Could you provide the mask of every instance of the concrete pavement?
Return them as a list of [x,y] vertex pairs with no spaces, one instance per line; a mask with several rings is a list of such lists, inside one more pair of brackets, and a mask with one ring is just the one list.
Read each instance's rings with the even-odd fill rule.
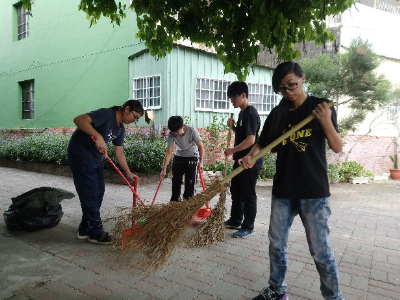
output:
[[[268,229],[271,191],[270,187],[258,187],[258,213],[256,221],[256,234],[246,239],[232,238],[228,229],[225,241],[206,248],[191,248],[185,245],[175,250],[165,266],[154,274],[148,275],[127,265],[121,266],[116,250],[109,246],[91,244],[76,238],[76,230],[81,217],[78,197],[62,201],[64,216],[56,227],[33,232],[17,231],[8,231],[5,225],[4,218],[0,217],[0,299],[26,300],[65,299],[100,299],[165,300],[252,299],[267,285],[269,270],[268,245],[267,233]],[[337,184],[331,186],[331,243],[339,265],[341,288],[347,300],[400,299],[400,181],[387,180],[363,185]],[[309,253],[303,227],[297,216],[291,230],[290,237],[288,282],[290,299],[322,299],[319,289],[319,276]],[[11,205],[11,198],[37,187],[46,186],[64,189],[76,194],[71,177],[58,176],[10,168],[0,167],[0,210],[1,214]],[[103,219],[114,214],[117,206],[130,206],[132,202],[132,191],[125,185],[107,183],[102,213]],[[146,184],[139,185],[138,195],[151,203],[158,184],[157,180],[147,180]],[[157,196],[156,203],[163,203],[169,200],[171,187],[167,178]],[[105,222],[105,228],[111,231],[113,224]],[[228,194],[227,207],[229,211],[230,198]],[[211,200],[212,207],[218,198]]]

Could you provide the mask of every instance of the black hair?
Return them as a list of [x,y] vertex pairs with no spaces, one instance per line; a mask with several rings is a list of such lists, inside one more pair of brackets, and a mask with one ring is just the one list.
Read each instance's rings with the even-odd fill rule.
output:
[[178,116],[171,116],[168,121],[168,128],[171,132],[175,132],[183,127],[183,121],[182,117]]
[[274,71],[272,78],[272,83],[273,89],[275,93],[278,93],[278,88],[283,78],[287,75],[291,73],[293,73],[300,77],[304,76],[304,72],[301,68],[299,64],[295,62],[284,62],[280,64],[279,64]]
[[114,106],[109,108],[117,111],[120,110],[124,110],[128,105],[129,107],[129,112],[134,111],[138,113],[140,113],[140,115],[142,115],[144,114],[144,110],[142,105],[140,101],[131,99],[129,100],[128,100],[121,106]]
[[248,96],[248,86],[245,82],[241,81],[233,81],[228,87],[227,92],[227,96],[231,98],[232,97],[240,95],[243,93],[247,94],[246,95],[246,99]]
[[[283,132],[289,110],[290,102],[283,97],[275,110],[272,122],[271,123],[272,125],[268,134],[267,141],[267,145],[269,144],[279,137]],[[300,77],[304,76],[305,74],[298,63],[294,62],[284,62],[279,64],[274,71],[272,78],[272,84],[274,92],[278,94],[278,88],[283,78],[287,75],[293,73]],[[282,144],[280,144],[270,151],[277,152]]]

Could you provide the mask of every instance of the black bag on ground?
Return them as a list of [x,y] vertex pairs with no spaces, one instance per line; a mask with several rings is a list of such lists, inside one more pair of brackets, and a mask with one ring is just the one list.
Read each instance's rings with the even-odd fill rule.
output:
[[76,196],[72,193],[61,189],[48,187],[40,187],[29,191],[16,197],[11,198],[12,204],[3,214],[8,230],[13,231],[23,229],[27,231],[34,231],[45,228],[50,228],[56,226],[60,221],[63,215],[62,208],[60,202],[64,199],[70,199]]

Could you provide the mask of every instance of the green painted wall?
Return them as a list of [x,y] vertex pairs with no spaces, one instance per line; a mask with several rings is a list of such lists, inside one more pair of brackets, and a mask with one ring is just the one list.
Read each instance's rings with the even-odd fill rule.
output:
[[[149,52],[144,52],[131,58],[130,75],[130,79],[139,77],[161,75],[161,81],[162,109],[154,110],[155,124],[167,125],[168,118],[173,115],[188,116],[194,126],[201,128],[207,127],[212,121],[213,115],[229,117],[229,112],[225,113],[205,111],[195,111],[195,97],[196,77],[202,77],[232,81],[238,80],[235,74],[224,74],[224,69],[222,63],[217,59],[216,55],[182,46],[176,46],[170,54],[161,59],[157,60],[150,55]],[[247,78],[246,82],[259,83],[271,83],[272,79],[272,70],[268,68],[256,66]],[[231,112],[234,112],[236,119],[241,109],[234,109],[231,105]],[[267,115],[260,115],[263,123]],[[132,90],[131,84],[129,89]]]
[[[78,10],[79,1],[66,1],[36,0],[32,10],[33,17],[29,17],[29,38],[17,41],[17,11],[14,5],[16,0],[0,0],[0,105],[4,106],[0,113],[0,129],[25,128],[71,127],[75,116],[98,108],[119,105],[132,96],[131,78],[158,75],[162,75],[162,109],[155,110],[155,124],[166,125],[168,118],[172,115],[190,116],[191,123],[197,127],[206,127],[211,123],[213,114],[226,116],[230,113],[217,113],[202,111],[195,111],[195,90],[196,76],[234,81],[237,77],[232,74],[224,74],[223,66],[215,55],[183,46],[174,47],[173,52],[162,59],[158,60],[145,51],[146,47],[134,37],[137,30],[135,14],[129,9],[120,27],[111,25],[108,19],[103,18],[95,25],[91,27],[84,13]],[[35,82],[34,120],[22,120],[22,104],[20,82],[31,79]],[[271,82],[272,71],[268,68],[256,67],[248,77],[246,82]],[[143,119],[138,122],[139,126],[147,126]],[[240,112],[236,108],[235,116]]]
[[[0,105],[4,106],[0,111],[0,128],[37,128],[74,126],[72,119],[77,115],[99,108],[122,104],[129,96],[129,56],[145,48],[134,36],[137,30],[134,12],[129,10],[120,27],[111,25],[109,20],[104,18],[90,28],[84,13],[78,10],[79,1],[65,1],[37,0],[32,8],[33,17],[29,17],[29,38],[18,41],[17,36],[15,0],[0,0]],[[35,114],[33,120],[22,120],[21,90],[19,82],[31,79],[35,81]]]

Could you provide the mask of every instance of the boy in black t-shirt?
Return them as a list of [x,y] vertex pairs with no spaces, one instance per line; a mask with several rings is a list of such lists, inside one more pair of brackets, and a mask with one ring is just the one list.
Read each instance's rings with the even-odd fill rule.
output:
[[[230,217],[225,223],[227,228],[239,230],[232,235],[235,237],[244,238],[250,235],[254,234],[254,224],[257,211],[257,197],[255,189],[258,175],[262,167],[263,159],[261,158],[257,160],[254,168],[245,170],[232,178],[230,187],[232,202]],[[235,108],[241,108],[236,126],[234,126],[234,121],[231,117],[226,123],[235,134],[235,142],[233,148],[227,148],[224,152],[225,156],[233,155],[234,164],[233,169],[239,168],[238,160],[246,155],[257,141],[260,127],[260,119],[257,110],[248,102],[248,87],[245,82],[235,81],[228,87],[227,94]]]
[[269,229],[268,233],[269,241],[270,275],[267,287],[253,300],[288,300],[286,282],[288,245],[290,228],[296,215],[299,215],[304,226],[310,252],[315,262],[320,278],[320,289],[324,300],[344,300],[339,284],[338,267],[329,240],[329,218],[331,213],[329,198],[330,194],[327,173],[325,140],[333,151],[337,153],[342,151],[343,143],[337,127],[335,110],[327,105],[328,100],[306,95],[303,88],[306,77],[299,64],[292,62],[286,62],[277,66],[272,77],[272,83],[274,91],[283,97],[278,106],[273,109],[265,122],[259,141],[245,157],[240,161],[245,169],[251,168],[250,159],[262,149],[288,130],[312,114],[315,118],[272,150],[277,153],[276,172],[273,183]]

